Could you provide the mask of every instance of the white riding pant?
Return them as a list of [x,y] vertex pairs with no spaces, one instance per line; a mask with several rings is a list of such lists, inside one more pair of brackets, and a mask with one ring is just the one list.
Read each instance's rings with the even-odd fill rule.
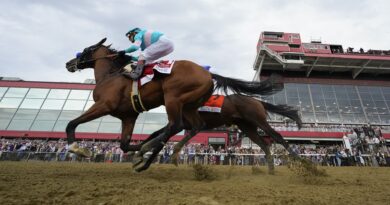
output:
[[148,63],[151,63],[155,61],[160,58],[169,54],[174,51],[174,46],[172,42],[167,38],[164,35],[160,37],[158,41],[152,44],[143,51],[141,53],[139,56],[139,60],[145,60],[147,64]]

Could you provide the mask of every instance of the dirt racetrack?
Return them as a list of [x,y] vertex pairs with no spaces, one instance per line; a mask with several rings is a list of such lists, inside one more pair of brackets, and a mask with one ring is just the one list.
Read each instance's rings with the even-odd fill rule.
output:
[[285,167],[276,167],[276,175],[267,175],[265,167],[260,167],[260,172],[254,172],[251,166],[210,166],[217,178],[211,181],[196,181],[194,175],[194,168],[183,165],[177,168],[172,165],[154,165],[148,170],[142,173],[133,173],[129,163],[119,163],[113,164],[103,163],[29,162],[0,162],[0,204],[4,205],[9,204],[150,204],[155,205],[164,204],[235,204],[350,204],[390,204],[390,168],[352,167],[325,168],[329,177],[306,178],[300,177]]

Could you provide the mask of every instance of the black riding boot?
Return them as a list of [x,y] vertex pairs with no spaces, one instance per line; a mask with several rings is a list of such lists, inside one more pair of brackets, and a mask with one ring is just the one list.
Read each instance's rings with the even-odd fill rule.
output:
[[137,80],[142,74],[145,62],[144,60],[139,60],[141,61],[138,61],[136,68],[132,69],[131,72],[127,72],[129,71],[123,73],[124,76],[133,80]]

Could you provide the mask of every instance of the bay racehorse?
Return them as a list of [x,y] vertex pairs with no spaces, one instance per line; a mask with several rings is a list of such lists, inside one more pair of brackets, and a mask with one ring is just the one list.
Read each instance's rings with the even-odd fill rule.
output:
[[[157,137],[154,144],[144,144],[142,150],[151,150],[157,146],[156,150],[161,149],[163,143],[167,141],[170,137],[184,129],[184,120],[191,128],[191,130],[200,130],[204,125],[197,110],[212,94],[214,87],[212,79],[214,79],[219,86],[225,89],[229,88],[234,92],[239,94],[258,95],[267,95],[283,89],[283,83],[278,81],[254,82],[250,82],[224,77],[216,74],[212,74],[205,70],[200,66],[190,61],[183,60],[174,62],[171,74],[167,75],[158,75],[150,82],[139,88],[139,92],[144,106],[147,110],[163,105],[165,106],[168,117],[168,124],[161,131]],[[139,113],[132,107],[129,93],[132,91],[132,81],[124,77],[121,73],[125,64],[128,62],[126,56],[122,57],[118,56],[116,51],[102,44],[107,40],[105,38],[96,44],[85,48],[81,54],[77,57],[72,59],[66,63],[66,67],[69,72],[73,72],[87,68],[93,68],[96,82],[95,88],[93,91],[93,98],[95,102],[84,114],[69,122],[66,128],[67,140],[69,145],[69,151],[82,155],[87,156],[91,154],[89,150],[85,149],[79,149],[75,140],[75,131],[78,125],[106,115],[111,115],[121,120],[122,124],[121,143],[120,147],[125,152],[138,150],[138,146],[136,149],[129,144],[135,123]],[[145,166],[135,171],[140,171],[145,169],[149,166]]]
[[[298,110],[290,106],[284,105],[275,105],[255,99],[255,98],[235,94],[226,96],[223,102],[220,113],[212,112],[199,112],[202,119],[206,124],[205,129],[212,129],[224,125],[230,126],[231,125],[237,125],[240,130],[264,151],[267,159],[269,171],[270,174],[274,174],[274,162],[269,149],[269,143],[264,138],[264,136],[260,135],[258,129],[263,130],[266,135],[272,138],[272,140],[284,146],[287,151],[292,152],[288,144],[279,133],[272,128],[267,121],[267,111],[281,115],[289,118],[296,122],[299,129],[301,128],[302,124],[301,118],[299,117]],[[188,142],[192,135],[188,135],[175,145],[172,159],[173,163],[177,165],[178,154],[182,147]]]
[[[234,94],[225,97],[222,104],[220,112],[200,112],[200,115],[205,124],[204,130],[211,129],[225,125],[229,126],[232,125],[237,125],[239,129],[265,152],[268,164],[269,173],[274,174],[274,163],[270,152],[269,145],[264,139],[264,137],[259,134],[258,129],[263,130],[265,134],[272,138],[272,140],[284,146],[287,151],[292,152],[288,144],[279,133],[272,128],[267,121],[267,111],[284,116],[296,121],[298,128],[301,128],[302,122],[298,114],[298,110],[290,106],[284,105],[274,105],[251,97]],[[172,158],[172,162],[177,166],[178,155],[181,149],[194,135],[188,134],[178,143],[174,147]],[[213,96],[210,98],[217,97],[219,96]],[[186,129],[191,127],[185,127]]]

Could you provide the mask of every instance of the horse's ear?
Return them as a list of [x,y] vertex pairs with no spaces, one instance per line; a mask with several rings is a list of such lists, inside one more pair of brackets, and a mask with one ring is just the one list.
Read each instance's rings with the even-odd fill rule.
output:
[[99,46],[103,44],[107,39],[108,38],[104,38],[94,46]]

